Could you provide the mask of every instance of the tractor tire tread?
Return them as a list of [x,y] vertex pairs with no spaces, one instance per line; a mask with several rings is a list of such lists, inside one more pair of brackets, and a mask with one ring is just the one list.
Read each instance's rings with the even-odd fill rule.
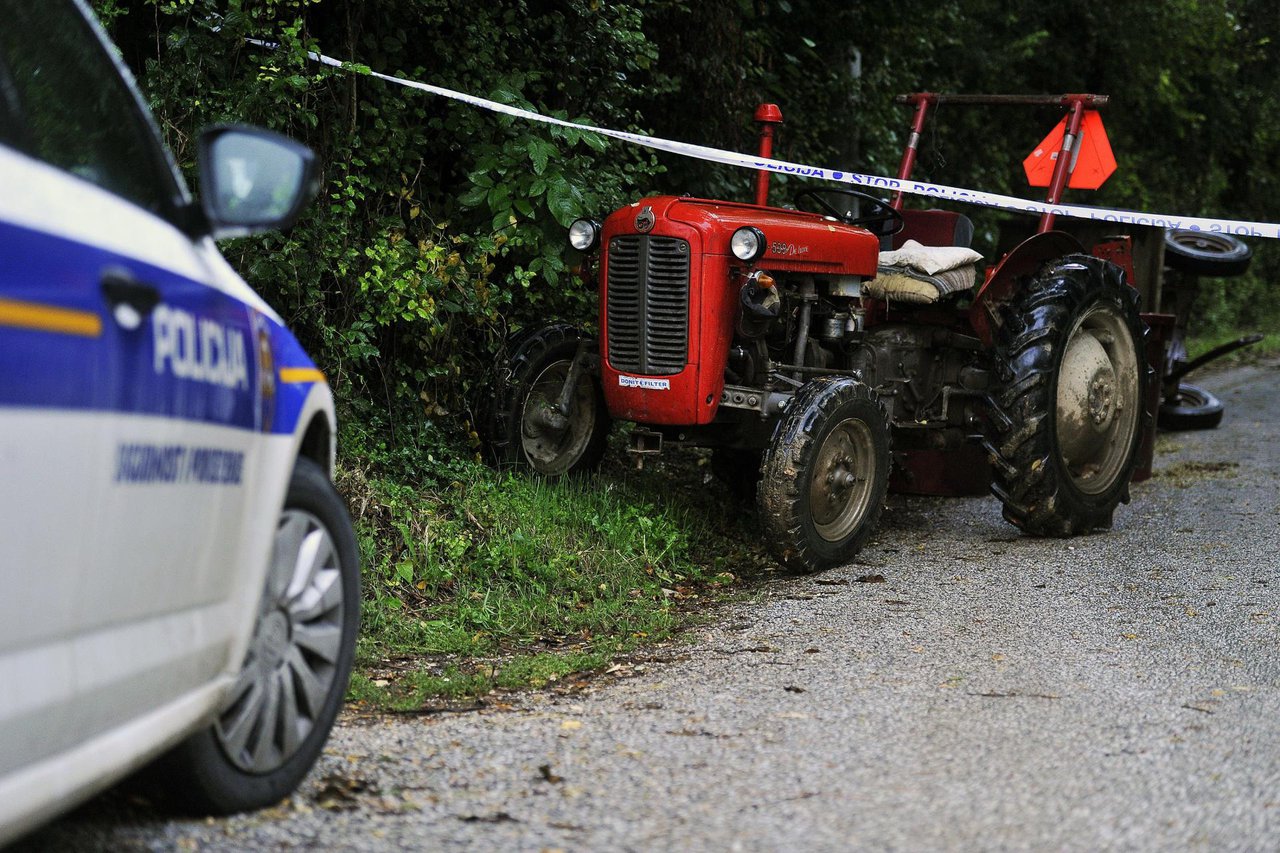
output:
[[[1005,325],[996,345],[998,389],[995,397],[1013,423],[1009,428],[995,430],[989,443],[999,458],[993,459],[991,492],[1002,502],[1004,518],[1030,535],[1066,537],[1111,527],[1114,508],[1126,492],[1136,458],[1137,444],[1150,418],[1143,392],[1149,379],[1142,348],[1144,330],[1137,312],[1138,293],[1126,284],[1123,273],[1116,265],[1088,255],[1071,255],[1048,263],[1006,307],[1023,321]],[[1138,350],[1140,411],[1130,453],[1116,483],[1097,499],[1079,495],[1055,460],[1056,366],[1070,326],[1085,308],[1103,299],[1120,307]]]

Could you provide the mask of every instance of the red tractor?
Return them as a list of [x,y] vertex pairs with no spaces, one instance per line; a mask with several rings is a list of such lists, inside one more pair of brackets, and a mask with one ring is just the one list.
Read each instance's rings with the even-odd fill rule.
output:
[[[600,461],[611,419],[633,422],[630,451],[642,458],[674,445],[711,447],[713,467],[726,480],[755,486],[760,515],[775,554],[787,565],[808,571],[847,562],[871,535],[889,488],[923,494],[964,494],[989,488],[1003,504],[1005,518],[1030,535],[1069,536],[1110,527],[1153,430],[1150,413],[1157,399],[1124,240],[1086,248],[1043,216],[1038,231],[978,276],[969,219],[952,211],[903,209],[901,192],[889,202],[855,189],[802,189],[793,199],[795,210],[768,205],[768,172],[759,172],[754,204],[670,196],[648,197],[613,212],[601,223],[581,219],[570,228],[570,243],[593,259],[600,297],[599,341],[561,323],[538,329],[513,342],[493,424],[493,441],[499,460],[556,476],[590,469]],[[1047,198],[1056,204],[1069,178],[1070,149],[1086,110],[1106,102],[1100,95],[1011,98],[1015,102],[1066,106],[1069,122]],[[1011,96],[919,95],[907,96],[917,112],[898,177],[909,178],[927,108],[942,101],[1008,103]],[[778,108],[765,104],[755,114],[762,127],[761,157],[770,157]]]

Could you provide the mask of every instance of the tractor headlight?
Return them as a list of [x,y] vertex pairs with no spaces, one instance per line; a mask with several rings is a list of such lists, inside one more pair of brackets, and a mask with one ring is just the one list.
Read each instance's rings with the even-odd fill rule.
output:
[[569,229],[569,243],[575,249],[586,252],[595,248],[599,242],[601,229],[599,224],[589,219],[578,219],[572,223]]
[[751,226],[747,226],[738,229],[733,234],[730,241],[730,248],[733,255],[740,260],[749,262],[757,260],[764,254],[767,245],[764,233],[758,228]]

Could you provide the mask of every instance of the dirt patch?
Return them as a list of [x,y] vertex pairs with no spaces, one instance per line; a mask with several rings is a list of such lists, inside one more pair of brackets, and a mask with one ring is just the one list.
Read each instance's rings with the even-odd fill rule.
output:
[[1196,483],[1212,479],[1232,479],[1238,476],[1239,462],[1213,462],[1185,461],[1176,463],[1156,471],[1152,476],[1181,488],[1187,488]]

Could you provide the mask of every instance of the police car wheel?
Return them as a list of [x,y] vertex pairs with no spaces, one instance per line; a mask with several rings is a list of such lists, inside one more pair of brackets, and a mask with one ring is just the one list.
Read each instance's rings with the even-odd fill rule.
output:
[[211,726],[185,741],[157,764],[158,776],[165,783],[164,798],[183,811],[205,814],[227,814],[270,806],[292,793],[318,757],[342,702],[353,661],[360,604],[358,554],[354,532],[346,507],[320,466],[308,459],[297,461],[277,528],[271,561],[253,635],[240,675]]

